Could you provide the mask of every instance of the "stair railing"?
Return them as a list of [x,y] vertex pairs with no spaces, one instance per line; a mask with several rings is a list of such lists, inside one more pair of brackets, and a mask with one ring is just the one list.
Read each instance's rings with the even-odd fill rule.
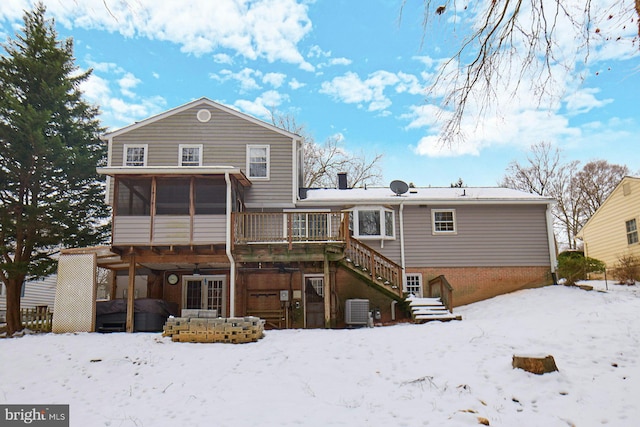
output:
[[[432,279],[428,281],[428,293],[427,297],[431,298],[436,297],[440,297],[443,304],[449,311],[449,312],[453,313],[453,288],[447,280],[443,274],[437,277]],[[438,293],[437,295],[434,291],[434,286],[437,289]]]
[[360,241],[352,237],[348,225],[348,214],[345,214],[342,224],[342,237],[345,242],[345,256],[356,267],[365,272],[369,273],[373,281],[393,290],[397,295],[402,296],[402,268],[393,261],[368,246]]

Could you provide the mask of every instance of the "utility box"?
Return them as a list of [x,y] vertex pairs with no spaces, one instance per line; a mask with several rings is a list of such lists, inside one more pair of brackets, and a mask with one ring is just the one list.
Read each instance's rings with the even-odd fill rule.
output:
[[350,326],[356,325],[367,326],[369,323],[369,319],[370,315],[369,310],[369,300],[365,299],[349,299],[345,301],[345,323]]

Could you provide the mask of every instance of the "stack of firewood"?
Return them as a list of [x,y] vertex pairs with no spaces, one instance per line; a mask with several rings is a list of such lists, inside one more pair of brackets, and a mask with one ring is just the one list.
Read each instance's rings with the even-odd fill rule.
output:
[[257,317],[250,316],[239,318],[216,318],[172,317],[168,319],[164,326],[163,336],[170,336],[173,342],[217,343],[244,343],[255,342],[263,337],[264,327],[265,321]]

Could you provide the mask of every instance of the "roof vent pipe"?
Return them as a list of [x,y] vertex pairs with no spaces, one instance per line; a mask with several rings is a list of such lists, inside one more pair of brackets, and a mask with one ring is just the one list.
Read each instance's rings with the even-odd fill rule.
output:
[[338,187],[340,190],[344,190],[348,188],[347,185],[347,173],[345,172],[341,172],[337,174],[338,176]]

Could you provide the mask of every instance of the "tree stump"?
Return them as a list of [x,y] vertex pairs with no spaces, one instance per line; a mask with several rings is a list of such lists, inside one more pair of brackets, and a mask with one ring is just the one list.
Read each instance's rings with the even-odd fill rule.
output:
[[529,356],[520,356],[514,355],[512,361],[513,368],[518,368],[539,375],[551,372],[558,371],[555,361],[552,355],[542,356],[543,357]]

